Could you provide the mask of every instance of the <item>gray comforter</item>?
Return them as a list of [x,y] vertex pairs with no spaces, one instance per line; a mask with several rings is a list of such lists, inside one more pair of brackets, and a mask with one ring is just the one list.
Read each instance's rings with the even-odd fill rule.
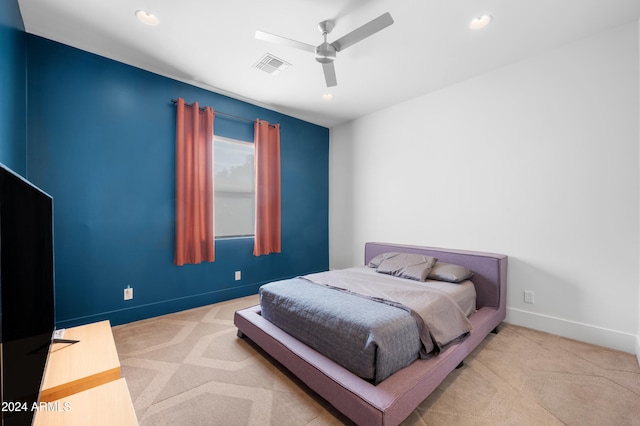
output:
[[416,282],[402,283],[349,270],[311,274],[303,277],[275,282],[262,286],[260,290],[262,316],[296,338],[359,376],[377,384],[396,371],[408,365],[419,357],[425,357],[438,352],[439,348],[471,330],[471,324],[455,302],[448,295],[428,289]]
[[408,310],[417,322],[423,347],[421,352],[423,356],[433,352],[438,353],[440,348],[458,337],[471,331],[472,326],[465,314],[450,296],[441,291],[425,287],[421,282],[412,280],[391,280],[382,274],[365,274],[353,269],[345,269],[307,275],[303,278],[315,283],[346,291],[370,298]]

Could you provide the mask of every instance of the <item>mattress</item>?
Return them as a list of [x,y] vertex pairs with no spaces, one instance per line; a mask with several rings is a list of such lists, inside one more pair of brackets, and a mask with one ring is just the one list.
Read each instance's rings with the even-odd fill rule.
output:
[[[260,292],[262,316],[286,332],[357,375],[376,384],[400,369],[407,366],[420,357],[424,358],[431,349],[425,351],[424,322],[415,316],[416,312],[399,303],[379,298],[348,292],[309,281],[327,277],[326,272],[293,279],[280,281],[262,286]],[[406,285],[419,288],[420,294],[431,288],[435,293],[433,300],[445,299],[451,305],[443,305],[445,311],[460,310],[462,316],[475,312],[475,289],[473,283],[453,284],[441,282],[409,283],[404,279],[380,274],[366,267],[348,269],[346,277],[354,276],[366,284],[383,281],[388,286],[402,288]],[[428,336],[432,337],[434,329],[428,330]],[[455,333],[456,337],[470,328]],[[430,323],[428,327],[441,327]]]

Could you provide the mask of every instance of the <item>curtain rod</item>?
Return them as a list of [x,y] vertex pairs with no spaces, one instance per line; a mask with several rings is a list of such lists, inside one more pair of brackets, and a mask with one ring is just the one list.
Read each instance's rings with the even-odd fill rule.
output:
[[[221,115],[232,118],[250,122],[254,122],[257,120],[261,121],[263,120],[255,119],[251,119],[226,113],[216,110],[214,110],[215,115]],[[178,101],[175,99],[171,99],[172,104],[177,104]],[[185,102],[185,106],[187,106],[191,107],[194,105]],[[204,111],[205,109],[204,107],[200,107],[199,109]],[[274,123],[269,126],[275,127]]]

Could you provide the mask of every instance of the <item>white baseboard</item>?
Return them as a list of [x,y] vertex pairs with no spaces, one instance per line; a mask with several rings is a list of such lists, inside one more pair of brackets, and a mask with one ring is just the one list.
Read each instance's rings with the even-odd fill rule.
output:
[[632,354],[636,354],[640,364],[640,337],[632,334],[568,320],[517,309],[508,307],[505,322],[577,340],[626,352]]

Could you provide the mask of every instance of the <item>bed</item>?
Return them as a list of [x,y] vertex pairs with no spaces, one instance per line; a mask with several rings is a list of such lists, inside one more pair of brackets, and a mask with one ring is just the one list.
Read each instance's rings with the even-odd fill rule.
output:
[[472,279],[476,292],[476,311],[468,318],[473,328],[465,337],[445,346],[439,354],[426,359],[419,359],[402,368],[377,384],[362,378],[293,337],[264,318],[259,305],[235,312],[234,322],[238,330],[238,336],[249,338],[283,365],[313,390],[357,424],[378,425],[395,425],[403,421],[445,378],[449,373],[462,364],[465,357],[479,345],[482,340],[504,320],[506,311],[507,257],[503,255],[477,252],[370,242],[365,244],[365,265],[381,254],[389,252],[412,253],[435,257],[439,261],[463,266],[474,272]]

